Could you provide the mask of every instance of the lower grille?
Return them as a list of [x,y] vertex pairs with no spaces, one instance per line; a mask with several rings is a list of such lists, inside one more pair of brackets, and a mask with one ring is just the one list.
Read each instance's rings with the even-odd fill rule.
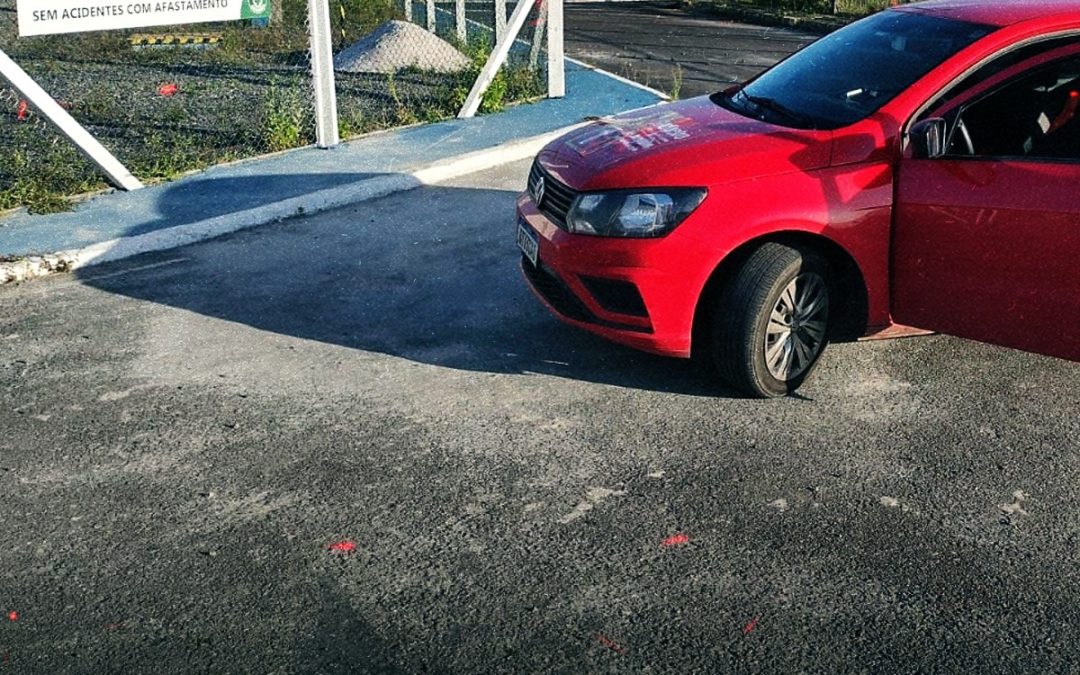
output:
[[587,322],[595,322],[595,318],[592,314],[573,294],[560,280],[541,266],[535,266],[523,256],[521,266],[524,273],[528,280],[537,291],[555,310],[571,319]]
[[600,319],[589,310],[559,278],[541,265],[535,266],[524,256],[521,257],[521,269],[531,285],[559,314],[574,320],[627,331],[643,333],[652,333],[651,328],[621,324]]
[[617,280],[586,276],[581,276],[580,279],[602,308],[611,312],[639,317],[647,317],[648,313],[641,295],[636,286],[629,282]]

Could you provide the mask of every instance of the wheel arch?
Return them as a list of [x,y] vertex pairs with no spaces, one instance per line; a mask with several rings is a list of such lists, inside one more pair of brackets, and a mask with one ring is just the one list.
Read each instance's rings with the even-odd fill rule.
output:
[[836,271],[837,298],[839,302],[839,320],[831,331],[830,341],[853,341],[865,335],[868,324],[869,303],[867,286],[863,275],[853,256],[836,242],[822,235],[801,231],[787,230],[767,234],[746,241],[733,250],[718,263],[706,282],[695,306],[690,349],[694,352],[707,343],[710,313],[715,305],[717,292],[753,251],[764,243],[773,242],[799,248],[812,248],[826,257],[832,270]]

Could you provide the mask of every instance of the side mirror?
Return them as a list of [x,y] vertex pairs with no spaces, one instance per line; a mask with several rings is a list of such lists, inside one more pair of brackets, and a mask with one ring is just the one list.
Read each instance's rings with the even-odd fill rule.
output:
[[947,125],[945,120],[941,118],[927,118],[916,123],[909,129],[908,136],[911,152],[911,156],[916,159],[933,159],[944,155],[946,149],[945,145],[946,141]]

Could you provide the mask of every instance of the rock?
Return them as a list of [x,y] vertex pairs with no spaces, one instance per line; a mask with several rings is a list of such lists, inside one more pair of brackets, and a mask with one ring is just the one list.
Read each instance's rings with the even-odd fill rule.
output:
[[456,72],[468,67],[471,60],[444,40],[413,23],[395,20],[385,22],[364,38],[337,54],[334,59],[334,68],[342,72],[365,73],[393,73],[408,67],[439,72]]

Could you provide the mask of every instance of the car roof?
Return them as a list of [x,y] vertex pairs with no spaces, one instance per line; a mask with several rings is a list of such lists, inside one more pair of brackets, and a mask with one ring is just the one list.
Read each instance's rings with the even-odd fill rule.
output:
[[894,8],[901,11],[914,11],[970,22],[1001,27],[1033,19],[1073,14],[1080,15],[1080,0],[929,0]]

